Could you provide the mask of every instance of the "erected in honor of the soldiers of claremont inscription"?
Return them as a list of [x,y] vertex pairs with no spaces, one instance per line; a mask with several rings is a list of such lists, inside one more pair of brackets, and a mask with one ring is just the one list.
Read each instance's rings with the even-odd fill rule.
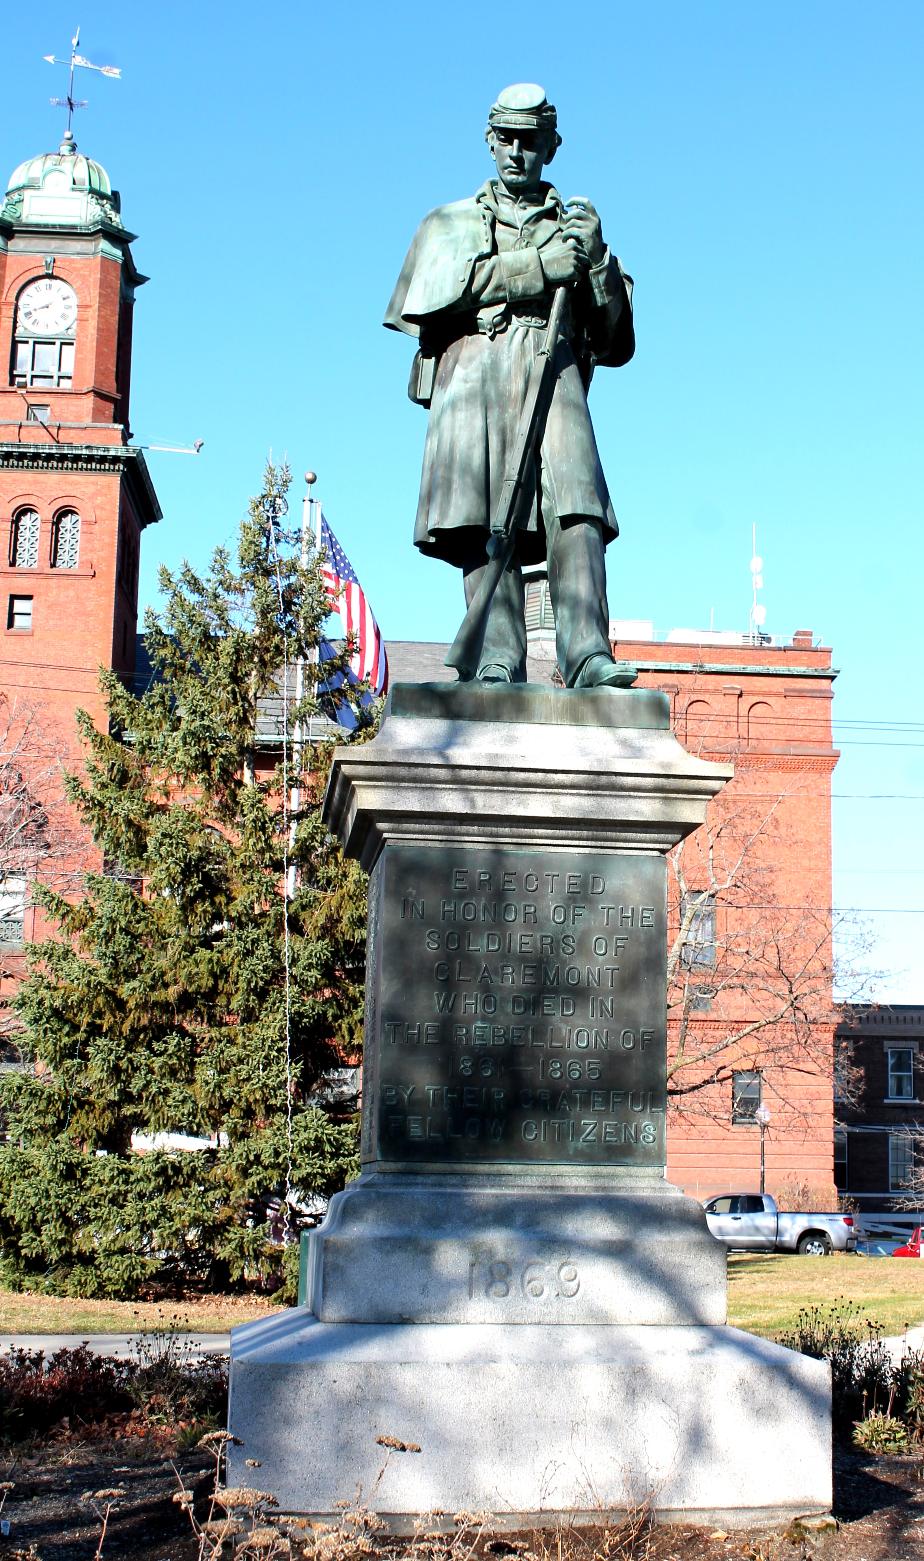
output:
[[538,1162],[574,1165],[664,1166],[666,881],[660,858],[593,853],[561,854],[510,849],[396,846],[381,864],[380,939],[374,998],[378,1053],[365,1110],[375,1122],[376,1159],[381,1162]]

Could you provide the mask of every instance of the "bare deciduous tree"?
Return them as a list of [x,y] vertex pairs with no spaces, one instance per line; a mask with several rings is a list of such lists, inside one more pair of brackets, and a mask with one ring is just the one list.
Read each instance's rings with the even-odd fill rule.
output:
[[[765,1090],[785,1091],[799,1075],[831,1078],[834,1070],[834,936],[848,929],[837,925],[828,906],[787,903],[794,895],[778,872],[778,863],[792,860],[795,843],[787,837],[783,794],[761,810],[745,794],[735,808],[722,810],[670,855],[670,892],[673,917],[668,959],[668,1091],[672,1110],[727,1121],[733,1074],[743,1069],[761,1073]],[[839,1090],[854,1088],[846,1062],[839,1076]],[[792,1098],[784,1101],[789,1112],[796,1109]]]
[[890,1137],[903,1140],[908,1172],[901,1180],[902,1191],[891,1199],[891,1207],[898,1212],[920,1214],[924,1209],[924,1121],[916,1118],[903,1126],[896,1126],[894,1130],[890,1130]]
[[[6,989],[13,974],[8,956],[29,901],[30,885],[38,880],[66,894],[77,889],[82,881],[90,841],[66,798],[66,777],[69,754],[64,733],[53,723],[45,706],[37,699],[0,694],[0,977]],[[0,1044],[7,1040],[17,1027],[5,994],[0,999]]]

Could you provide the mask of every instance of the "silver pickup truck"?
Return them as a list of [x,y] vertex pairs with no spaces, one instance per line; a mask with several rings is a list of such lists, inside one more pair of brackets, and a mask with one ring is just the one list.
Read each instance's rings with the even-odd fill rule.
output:
[[804,1212],[780,1213],[774,1200],[769,1194],[726,1194],[713,1198],[704,1206],[710,1232],[732,1250],[797,1252],[802,1255],[825,1256],[832,1251],[856,1251],[857,1235],[853,1216],[846,1214]]

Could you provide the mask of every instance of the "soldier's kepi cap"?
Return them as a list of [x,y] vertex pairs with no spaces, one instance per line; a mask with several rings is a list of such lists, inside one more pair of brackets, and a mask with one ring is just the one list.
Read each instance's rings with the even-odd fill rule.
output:
[[517,83],[503,89],[489,112],[487,132],[499,127],[528,130],[546,130],[553,134],[556,147],[562,143],[557,131],[557,114],[555,106],[548,102],[544,88],[534,83]]

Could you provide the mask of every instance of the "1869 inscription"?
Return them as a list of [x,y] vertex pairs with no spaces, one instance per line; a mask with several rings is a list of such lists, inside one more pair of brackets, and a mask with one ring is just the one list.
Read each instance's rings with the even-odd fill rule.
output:
[[396,846],[382,860],[374,967],[375,1055],[366,1084],[377,1159],[392,1162],[546,1162],[659,1166],[664,1164],[665,1052],[665,867],[660,858],[568,853],[560,857],[515,850]]

